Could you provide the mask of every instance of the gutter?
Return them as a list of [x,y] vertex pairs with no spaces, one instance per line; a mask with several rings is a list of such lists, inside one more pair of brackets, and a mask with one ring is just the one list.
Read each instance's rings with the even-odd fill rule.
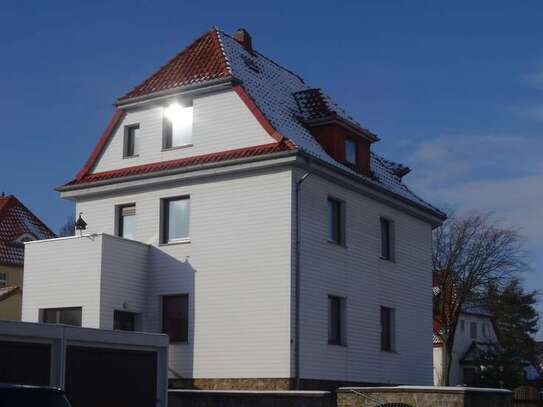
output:
[[295,389],[300,390],[301,381],[300,372],[300,311],[301,277],[300,262],[301,226],[301,188],[303,183],[311,174],[310,172],[306,172],[303,176],[296,181],[296,202],[295,206],[296,226],[296,237],[295,260]]
[[63,185],[54,189],[58,192],[66,192],[102,186],[112,185],[131,181],[173,175],[202,170],[232,166],[242,164],[262,161],[270,159],[281,158],[296,155],[297,150],[288,150],[284,151],[231,160],[214,162],[164,170],[128,176],[124,176],[120,177],[72,185]]

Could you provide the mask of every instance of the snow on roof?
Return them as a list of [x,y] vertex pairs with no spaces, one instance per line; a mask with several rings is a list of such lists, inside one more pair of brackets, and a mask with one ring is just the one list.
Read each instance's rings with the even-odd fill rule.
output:
[[[251,53],[232,37],[216,28],[213,28],[194,41],[139,85],[117,100],[118,106],[143,97],[151,98],[162,95],[166,92],[182,91],[185,87],[197,85],[202,87],[214,84],[218,80],[230,80],[239,82],[266,121],[270,123],[274,130],[295,144],[297,149],[330,165],[359,178],[364,183],[403,199],[441,219],[445,219],[445,214],[412,192],[402,181],[402,177],[409,172],[409,168],[385,159],[374,153],[370,157],[371,176],[364,175],[337,161],[329,155],[313,136],[301,119],[318,118],[324,114],[333,114],[359,129],[371,138],[378,138],[365,129],[342,108],[332,101],[328,95],[320,89],[307,85],[301,77],[253,49]],[[111,132],[106,131],[88,161],[77,176],[77,181],[84,182]]]
[[[365,179],[371,183],[384,188],[432,211],[441,214],[439,210],[416,195],[404,184],[390,161],[386,160],[374,153],[371,154],[371,168],[375,177],[367,177],[334,160],[317,141],[299,119],[299,116],[304,114],[295,95],[313,90],[297,75],[274,62],[256,51],[251,54],[239,43],[232,37],[221,31],[217,31],[226,59],[234,77],[240,79],[244,88],[275,129],[291,140],[302,150],[319,159]],[[337,112],[350,120],[355,121],[337,105],[333,104]],[[331,103],[329,97],[319,90],[325,103]]]

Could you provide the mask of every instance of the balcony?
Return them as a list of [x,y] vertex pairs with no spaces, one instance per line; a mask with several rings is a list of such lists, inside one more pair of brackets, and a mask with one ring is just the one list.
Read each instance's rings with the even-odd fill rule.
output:
[[150,246],[142,243],[105,234],[94,234],[29,242],[25,244],[24,286],[22,320],[32,322],[40,322],[42,309],[81,307],[82,326],[107,329],[113,329],[114,310],[125,311],[137,314],[136,329],[142,330],[142,316],[145,309],[148,280],[147,268]]

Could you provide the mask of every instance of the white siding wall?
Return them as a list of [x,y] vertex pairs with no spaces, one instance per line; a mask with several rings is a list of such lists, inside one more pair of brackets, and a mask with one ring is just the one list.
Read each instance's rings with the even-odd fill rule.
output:
[[[291,171],[283,170],[275,173],[255,173],[250,176],[224,177],[195,184],[181,183],[166,188],[121,194],[77,202],[76,212],[82,212],[89,225],[89,232],[113,233],[115,221],[115,205],[131,202],[136,204],[136,239],[154,245],[150,249],[148,307],[149,330],[160,331],[160,295],[182,293],[190,294],[189,344],[175,344],[170,347],[171,368],[186,377],[290,377],[290,350],[291,204]],[[190,195],[190,244],[159,245],[159,226],[160,199],[181,195]]]
[[25,245],[25,257],[24,290],[22,312],[22,321],[39,322],[39,310],[45,308],[82,307],[82,324],[87,327],[100,328],[100,278],[102,247],[102,236],[93,239],[87,238],[70,238],[30,242]]
[[[466,314],[461,314],[455,337],[450,376],[450,385],[464,384],[463,375],[463,368],[460,361],[463,357],[471,345],[473,341],[488,343],[493,343],[497,342],[496,334],[490,318],[485,316]],[[477,324],[477,336],[474,340],[470,335],[470,324],[473,322]],[[487,329],[487,335],[484,334],[483,327],[486,323]],[[461,329],[461,321],[464,320],[464,330]]]
[[101,279],[101,301],[100,305],[101,321],[101,328],[108,329],[113,329],[114,310],[134,312],[141,315],[137,318],[136,330],[145,330],[149,322],[145,320],[144,315],[146,308],[148,280],[147,262],[150,249],[148,245],[106,235],[103,236]]
[[[95,167],[94,172],[99,172],[142,164],[174,159],[275,142],[261,126],[239,97],[233,90],[224,92],[205,95],[196,97],[193,102],[194,113],[193,134],[193,146],[191,147],[162,151],[162,143],[163,107],[157,106],[149,108],[128,111],[126,116],[115,132],[113,137]],[[139,142],[139,157],[123,159],[124,126],[138,123],[140,127],[138,132]]]
[[[428,385],[432,383],[432,326],[431,225],[318,177],[312,175],[303,185],[302,200],[301,317],[301,374],[303,378]],[[347,347],[328,345],[328,298],[329,294],[346,297],[347,331]],[[346,248],[327,242],[327,196],[331,196],[346,201]],[[380,351],[380,305],[396,309],[396,353],[389,353]],[[380,215],[393,220],[395,225],[395,263],[380,260]]]

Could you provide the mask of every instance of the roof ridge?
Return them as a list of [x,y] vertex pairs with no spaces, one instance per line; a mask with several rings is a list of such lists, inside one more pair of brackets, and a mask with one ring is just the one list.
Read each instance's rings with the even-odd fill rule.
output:
[[[211,36],[212,40],[215,39],[217,45],[223,57],[224,63],[224,68],[231,74],[232,72],[229,66],[226,62],[226,57],[221,42],[216,40],[217,35],[212,35],[221,31],[217,27],[213,26],[211,28],[195,38],[185,47],[184,47],[165,63],[150,74],[149,74],[145,80],[117,99],[120,100],[128,99],[137,95],[132,94],[148,86],[154,80],[156,76],[162,72],[172,64],[185,53],[189,53],[196,46],[201,42],[204,41],[207,36]],[[145,92],[148,93],[154,93],[157,91]],[[171,76],[171,74],[166,73],[166,76]]]
[[[290,69],[287,68],[283,66],[274,60],[261,53],[255,49],[253,47],[253,52],[259,56],[267,60],[279,68],[284,70],[291,74],[292,75],[298,78],[304,85],[309,86],[301,76]],[[228,37],[237,43],[237,42],[234,37],[233,37],[229,34],[221,30],[220,29],[220,33],[221,33],[227,37]],[[240,47],[244,48],[243,47],[242,45],[238,43]]]
[[228,70],[231,76],[232,75],[233,77],[233,73],[229,59],[227,56],[225,51],[223,42],[219,34],[223,32],[216,26],[211,27],[215,32],[217,40],[219,44],[220,49],[225,61]]

